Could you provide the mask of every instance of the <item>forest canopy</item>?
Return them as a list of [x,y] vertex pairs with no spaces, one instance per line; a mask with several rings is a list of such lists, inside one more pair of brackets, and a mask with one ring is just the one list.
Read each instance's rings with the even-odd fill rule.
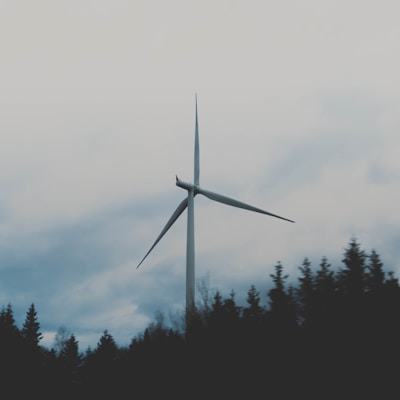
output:
[[[282,264],[278,261],[270,275],[271,287],[264,295],[252,284],[248,290],[246,305],[237,305],[234,289],[226,298],[219,291],[209,300],[206,286],[201,292],[203,301],[192,315],[186,315],[173,327],[167,326],[161,313],[140,335],[133,337],[129,346],[119,346],[106,328],[94,349],[88,347],[83,353],[74,334],[62,329],[56,335],[53,347],[49,349],[40,344],[42,337],[37,311],[33,302],[29,307],[22,327],[16,327],[12,304],[3,305],[0,314],[0,350],[1,384],[3,388],[17,392],[22,389],[20,382],[25,382],[35,394],[48,398],[54,395],[54,388],[76,398],[105,394],[120,395],[131,392],[151,397],[158,395],[160,390],[173,392],[175,397],[183,397],[188,390],[195,387],[198,398],[213,393],[220,396],[256,394],[263,390],[282,398],[296,394],[325,398],[345,392],[355,395],[380,394],[393,390],[398,375],[400,322],[400,286],[394,271],[386,271],[378,253],[374,250],[367,254],[353,237],[345,249],[341,268],[333,268],[325,256],[315,269],[307,257],[302,261],[296,283],[289,283]],[[262,305],[261,296],[268,297],[268,304]]]

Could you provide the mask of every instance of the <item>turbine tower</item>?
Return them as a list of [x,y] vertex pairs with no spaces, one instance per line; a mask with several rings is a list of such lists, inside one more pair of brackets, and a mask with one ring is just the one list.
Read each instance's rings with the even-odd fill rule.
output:
[[149,250],[137,266],[137,269],[143,262],[157,244],[187,207],[187,238],[186,261],[186,316],[191,315],[195,309],[195,246],[194,223],[194,196],[201,194],[210,199],[224,204],[267,215],[291,222],[295,222],[294,221],[263,210],[234,199],[204,189],[199,186],[200,167],[199,164],[199,136],[198,123],[197,100],[197,94],[195,97],[195,135],[194,158],[194,183],[190,183],[182,181],[176,175],[176,185],[181,188],[187,190],[188,194],[186,198],[181,202]]

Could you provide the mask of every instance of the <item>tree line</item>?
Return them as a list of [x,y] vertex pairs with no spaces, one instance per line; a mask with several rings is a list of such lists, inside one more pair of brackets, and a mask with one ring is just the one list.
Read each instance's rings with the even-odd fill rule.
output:
[[126,398],[153,399],[165,395],[184,399],[259,397],[277,399],[286,399],[301,395],[316,399],[347,398],[366,396],[392,397],[398,393],[400,320],[400,286],[394,272],[385,270],[379,254],[373,249],[368,255],[361,247],[356,238],[352,238],[345,249],[342,260],[343,266],[333,268],[325,256],[315,269],[308,258],[303,259],[296,284],[289,284],[282,264],[278,261],[270,275],[272,285],[266,294],[268,304],[262,305],[262,295],[253,284],[247,292],[246,306],[238,306],[234,291],[224,298],[218,290],[209,301],[207,287],[202,290],[203,300],[192,315],[183,316],[184,328],[178,324],[173,328],[166,326],[162,314],[126,346],[118,346],[109,331],[105,330],[94,349],[89,347],[82,353],[75,335],[59,333],[56,337],[55,345],[50,349],[40,345],[42,337],[35,305],[31,303],[21,330],[16,325],[11,304],[4,306],[0,313],[0,390],[14,394],[16,399],[24,393],[47,398],[63,395],[74,399],[111,396],[115,399]]

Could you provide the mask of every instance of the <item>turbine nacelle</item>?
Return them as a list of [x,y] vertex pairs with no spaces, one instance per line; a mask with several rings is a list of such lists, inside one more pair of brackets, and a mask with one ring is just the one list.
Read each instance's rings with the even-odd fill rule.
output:
[[180,180],[176,175],[176,185],[188,191],[193,191],[195,195],[196,194],[199,192],[199,186],[192,183],[190,183]]

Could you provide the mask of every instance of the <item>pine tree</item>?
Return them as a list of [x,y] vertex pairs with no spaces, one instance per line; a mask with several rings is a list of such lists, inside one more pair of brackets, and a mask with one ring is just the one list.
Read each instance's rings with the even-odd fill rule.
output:
[[278,319],[282,319],[283,315],[287,314],[290,302],[289,297],[285,289],[285,281],[288,277],[288,275],[283,275],[283,266],[279,260],[275,267],[275,274],[270,274],[274,284],[273,288],[269,290],[268,295],[270,299],[269,303],[270,307],[270,315]]
[[215,317],[218,317],[220,315],[221,315],[222,308],[223,306],[222,297],[219,291],[217,291],[213,299],[213,302],[211,306],[212,310],[212,314],[213,313]]
[[8,303],[7,307],[3,307],[0,313],[0,345],[4,344],[6,346],[12,345],[12,342],[18,341],[19,337],[19,331],[15,323],[14,314],[11,303]]
[[0,313],[0,365],[1,377],[0,379],[2,390],[8,392],[8,388],[12,388],[16,385],[20,378],[20,366],[23,362],[22,354],[21,337],[20,331],[15,324],[13,309],[10,302],[6,307],[3,307]]
[[79,344],[74,334],[71,334],[69,338],[64,341],[62,347],[59,357],[59,360],[61,364],[63,380],[64,390],[68,391],[68,393],[73,394],[72,390],[76,389],[81,383],[81,379],[79,375],[79,368],[82,363],[82,356],[79,352]]
[[210,335],[214,336],[214,338],[218,338],[221,334],[224,326],[221,322],[223,319],[223,302],[222,297],[219,291],[217,291],[214,297],[211,305],[211,309],[207,317],[207,324]]
[[216,295],[215,294],[211,315],[212,321],[210,333],[213,336],[207,340],[212,341],[212,351],[220,355],[221,360],[226,364],[229,363],[229,359],[234,355],[237,348],[238,339],[240,335],[239,329],[240,325],[240,319],[241,307],[237,306],[235,299],[236,293],[232,290],[228,298],[222,299],[218,291]]
[[67,368],[71,370],[75,370],[80,364],[82,360],[82,356],[79,352],[79,344],[74,334],[71,334],[69,338],[65,341],[61,351],[60,356],[64,364]]
[[241,307],[237,306],[235,299],[236,293],[232,290],[228,298],[223,299],[219,291],[217,291],[214,297],[213,302],[211,305],[211,311],[208,320],[209,324],[216,333],[217,331],[219,336],[221,334],[225,335],[228,332],[233,332],[237,328],[240,315],[241,311]]
[[239,335],[237,335],[237,341],[245,344],[245,346],[242,345],[238,352],[242,351],[242,362],[250,366],[253,360],[266,355],[267,339],[266,312],[265,308],[260,305],[260,293],[256,289],[254,285],[251,286],[247,293],[247,302],[248,306],[242,309],[242,317],[240,321],[240,328]]
[[360,339],[365,336],[364,332],[368,329],[369,323],[369,311],[368,300],[366,295],[367,279],[366,253],[361,248],[355,237],[350,240],[348,247],[345,250],[343,261],[345,268],[339,271],[338,280],[339,289],[338,292],[339,297],[336,324],[338,329],[337,333],[343,348],[347,348],[347,351],[362,352]]
[[117,355],[118,348],[112,335],[111,335],[106,328],[101,336],[96,348],[94,352],[99,363],[105,363],[103,364],[112,363],[115,359]]
[[40,331],[40,324],[39,324],[36,310],[34,304],[32,303],[27,312],[24,324],[21,332],[25,343],[29,348],[34,349],[38,349],[39,343],[43,336]]
[[383,263],[381,262],[379,254],[373,249],[369,257],[369,262],[367,266],[368,271],[366,275],[366,288],[369,293],[376,293],[381,292],[384,286],[385,282],[385,273],[383,270]]
[[267,314],[270,333],[272,333],[274,341],[281,343],[288,342],[284,345],[294,346],[294,337],[298,334],[295,301],[293,297],[285,287],[288,276],[283,274],[283,267],[280,261],[275,266],[275,274],[270,274],[274,284],[274,287],[269,290],[268,295],[270,299],[269,303],[270,307]]
[[[269,274],[273,282],[273,287],[267,292],[270,299],[269,303],[267,332],[268,346],[265,356],[269,360],[267,369],[269,380],[268,385],[274,394],[274,397],[285,398],[289,398],[291,394],[289,394],[292,385],[296,386],[295,378],[299,371],[297,363],[298,358],[296,354],[298,347],[298,336],[299,332],[297,323],[295,302],[292,295],[293,291],[286,288],[286,281],[289,276],[283,273],[283,266],[279,260],[275,266],[275,274]],[[284,384],[291,381],[290,385]]]
[[117,380],[118,372],[116,366],[118,359],[119,350],[112,335],[105,329],[96,347],[93,351],[88,349],[84,360],[85,364],[82,373],[83,385],[88,394],[95,396],[111,396],[112,392],[117,390]]
[[315,298],[316,312],[315,321],[319,328],[319,329],[323,329],[324,334],[329,333],[334,322],[336,288],[335,273],[331,270],[331,266],[326,256],[322,257],[322,258],[315,276]]
[[358,297],[364,292],[366,283],[366,259],[367,257],[365,253],[361,248],[356,238],[353,237],[345,251],[342,261],[345,265],[346,268],[341,270],[339,276],[339,282],[341,290],[343,294]]
[[254,285],[251,285],[251,286],[247,294],[247,299],[248,306],[243,308],[242,312],[245,319],[258,319],[263,316],[264,312],[264,308],[260,305],[260,294],[256,289]]
[[295,291],[296,297],[299,301],[298,308],[301,323],[306,326],[314,323],[316,308],[316,300],[315,289],[314,276],[311,269],[311,263],[307,257],[303,261],[302,266],[298,267],[302,275],[298,279],[300,283],[299,287]]
[[40,396],[45,386],[44,384],[46,377],[44,373],[45,369],[44,358],[46,355],[44,350],[39,345],[42,336],[34,303],[32,303],[27,312],[26,317],[21,331],[23,347],[22,345],[23,357],[23,361],[21,365],[21,378],[30,388],[33,395]]
[[[323,256],[320,263],[319,268],[316,273],[315,282],[315,288],[319,296],[320,301],[326,298],[332,297],[335,291],[335,286],[336,286],[334,273],[331,269],[331,265],[328,261],[327,256]],[[322,302],[325,304],[325,301]]]

